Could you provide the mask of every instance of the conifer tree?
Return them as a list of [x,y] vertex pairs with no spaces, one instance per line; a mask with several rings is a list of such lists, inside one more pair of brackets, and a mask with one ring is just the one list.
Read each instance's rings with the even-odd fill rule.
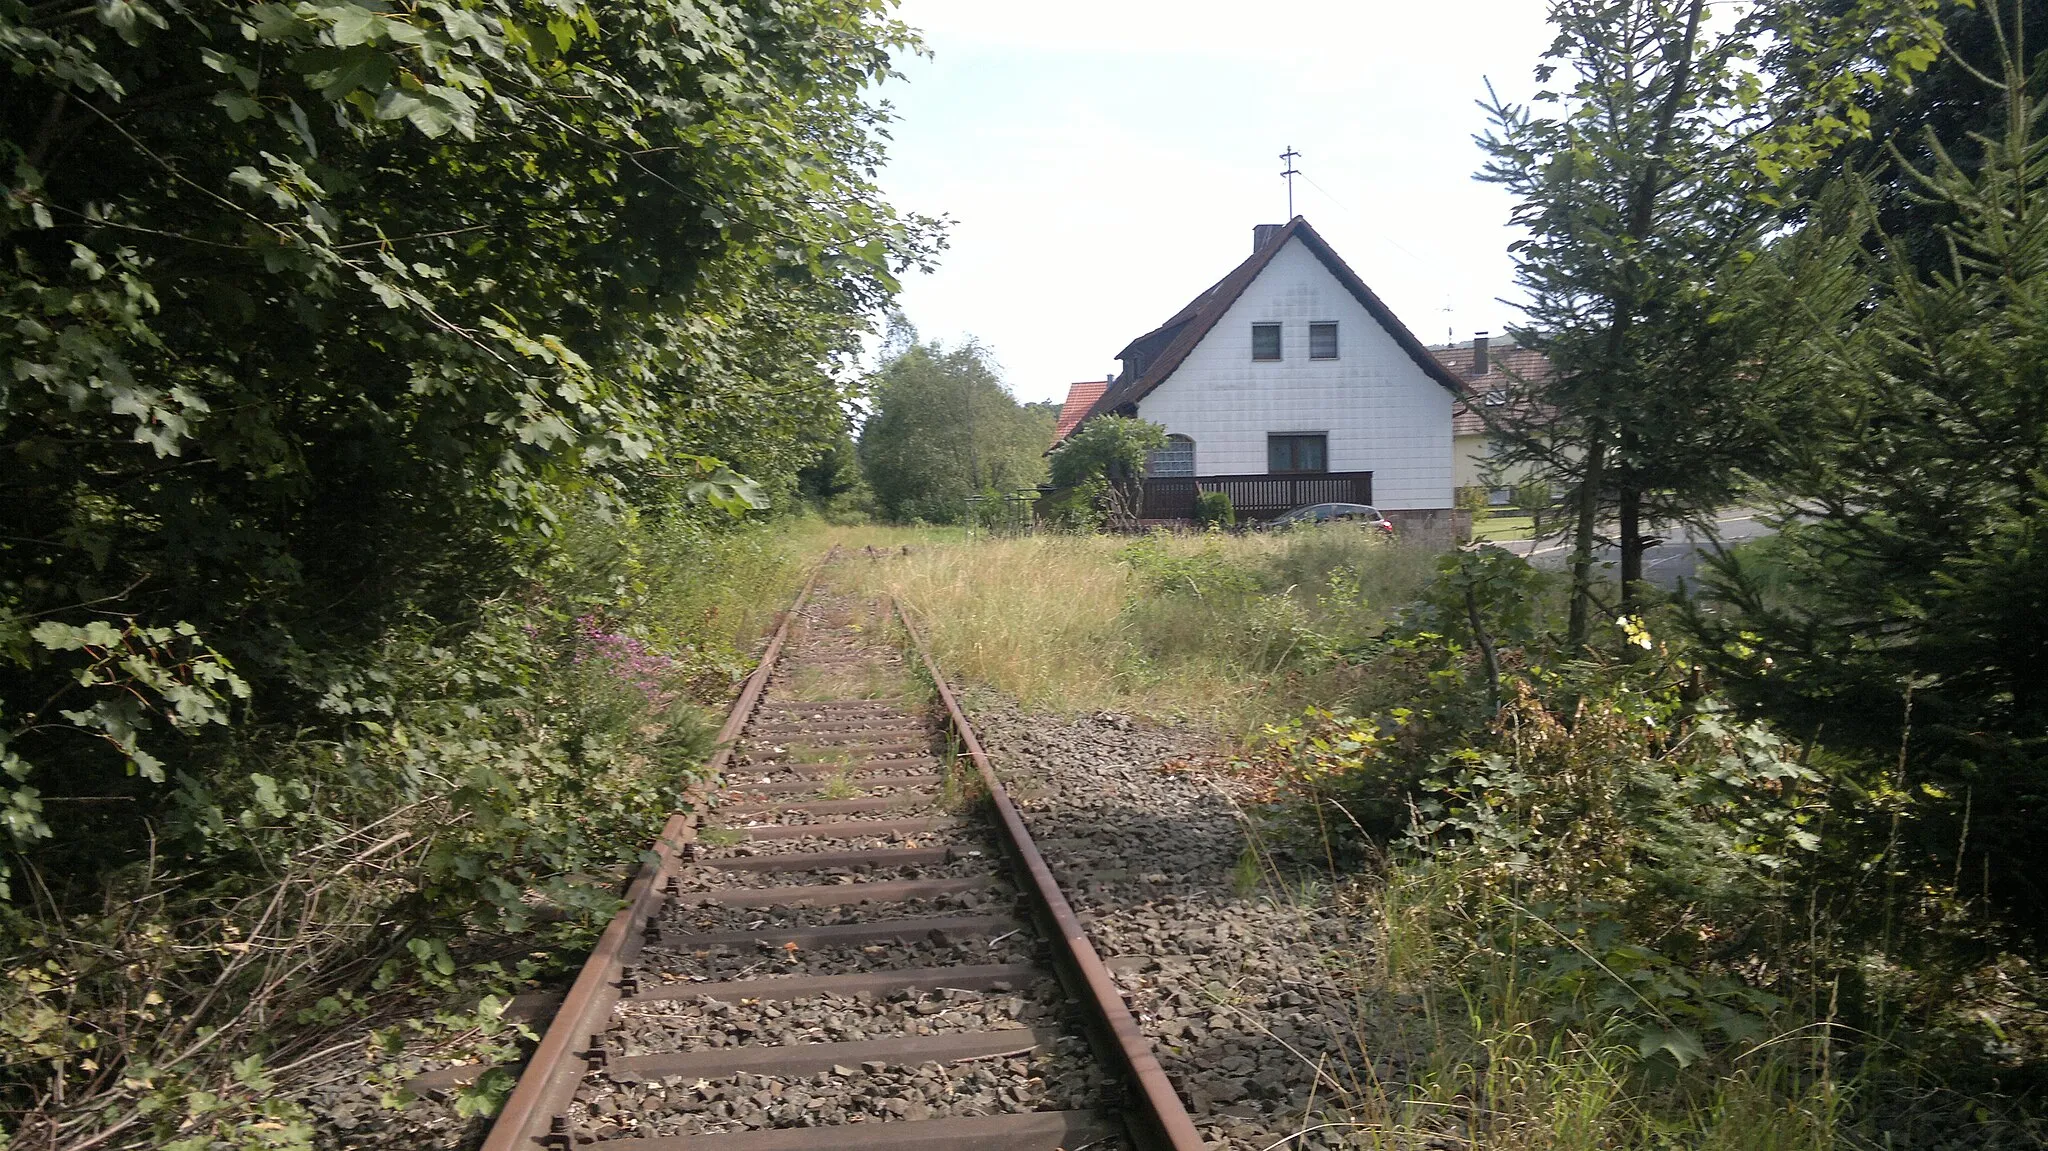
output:
[[[1527,320],[1511,330],[1518,343],[1544,352],[1555,369],[1550,380],[1529,386],[1531,402],[1483,412],[1506,447],[1498,466],[1547,482],[1565,494],[1574,591],[1568,637],[1575,646],[1589,635],[1598,545],[1618,546],[1624,612],[1633,602],[1653,524],[1705,520],[1742,488],[1743,465],[1763,454],[1770,389],[1783,385],[1759,369],[1758,349],[1776,318],[1748,303],[1747,272],[1781,223],[1781,182],[1858,126],[1833,112],[1884,77],[1883,69],[1852,70],[1846,87],[1833,65],[1877,54],[1895,68],[1925,67],[1922,40],[1897,32],[1873,47],[1865,31],[1884,8],[1907,33],[1932,34],[1916,1],[1860,4],[1852,15],[1819,24],[1792,5],[1761,5],[1715,30],[1705,0],[1557,0],[1550,9],[1557,36],[1536,76],[1564,81],[1535,98],[1538,111],[1493,99],[1482,179],[1505,186],[1519,201],[1512,220],[1529,233],[1514,245]],[[1796,73],[1769,80],[1753,63],[1767,34],[1811,44]]]
[[2018,28],[2009,28],[2002,76],[1986,78],[1985,125],[1959,150],[1927,134],[1924,169],[1894,150],[1899,173],[1917,188],[1920,220],[1946,219],[1934,236],[1898,235],[1884,227],[1887,199],[1862,182],[1846,233],[1852,262],[1818,247],[1802,261],[1812,282],[1849,272],[1858,308],[1802,308],[1810,333],[1803,353],[1825,379],[1775,448],[1780,510],[1792,521],[1766,557],[1728,557],[1719,563],[1720,597],[1736,607],[1731,618],[1699,617],[1727,672],[1757,701],[1872,765],[1869,783],[1905,805],[1900,866],[1936,883],[1964,878],[2005,905],[2012,922],[2039,922],[2048,904],[2048,856],[2038,832],[2048,808],[2048,560],[2048,137],[2043,130],[2048,105],[2029,81]]

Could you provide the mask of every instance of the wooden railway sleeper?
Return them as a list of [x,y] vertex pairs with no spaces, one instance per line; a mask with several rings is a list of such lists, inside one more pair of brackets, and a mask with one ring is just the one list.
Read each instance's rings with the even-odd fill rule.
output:
[[[984,854],[952,843],[813,852],[777,848],[760,855],[703,857],[688,828],[703,821],[695,815],[671,818],[685,829],[657,846],[657,862],[642,873],[629,911],[617,918],[563,1007],[561,1022],[590,1039],[579,1065],[564,1059],[528,1070],[485,1149],[573,1151],[576,1139],[601,1138],[607,1151],[881,1151],[1034,1151],[1097,1141],[1113,1131],[1101,1114],[1062,1110],[657,1136],[647,1127],[583,1131],[571,1100],[586,1098],[573,1084],[585,1076],[684,1074],[709,1078],[728,1070],[781,1074],[884,1060],[910,1062],[1050,1052],[1055,1032],[1027,1028],[953,1031],[842,1043],[800,1043],[625,1055],[606,1048],[614,1011],[627,1004],[723,993],[740,1002],[811,988],[810,995],[865,988],[1021,985],[1033,970],[1050,977],[1045,950],[1055,953],[1054,968],[1070,967],[1076,942],[1085,954],[1083,978],[1062,980],[1085,1008],[1107,1009],[1078,989],[1091,984],[1098,995],[1107,975],[1055,888],[1055,932],[1037,931],[1035,947],[1011,951],[1013,963],[976,962],[834,974],[670,983],[669,960],[641,959],[644,947],[709,955],[715,948],[809,950],[867,943],[967,947],[972,956],[1025,928],[1029,920],[1012,913],[912,914],[857,923],[803,923],[743,930],[689,931],[676,917],[682,903],[797,907],[866,895],[883,905],[898,897],[948,896],[1003,881],[960,877],[684,891],[677,873],[682,866],[752,872],[820,871],[844,867],[917,867]],[[767,737],[870,757],[914,755],[918,760],[867,758],[867,765],[898,773],[937,763],[927,733],[906,731],[916,709],[878,701],[762,701],[779,653],[815,582],[815,573],[791,611],[785,614],[721,733],[712,769],[762,753]],[[1165,1110],[1156,1089],[1164,1080],[1148,1050],[1136,1049],[1126,1007],[1117,999],[1111,1024],[1104,1065],[1127,1089],[1122,1119],[1147,1151],[1187,1151],[1193,1131],[1176,1099]],[[868,843],[959,826],[951,815],[925,815],[722,829],[739,840],[858,839]],[[938,796],[913,794],[811,803],[728,805],[719,814],[728,819],[803,811],[813,818],[925,806]],[[1049,873],[1026,838],[1013,904],[1028,917],[1042,917]],[[960,743],[1002,809],[1002,791],[946,685],[931,673]],[[794,778],[849,768],[805,761],[781,747],[742,770]],[[997,819],[1003,851],[986,851],[990,860],[1013,852],[1007,836],[1023,832],[1014,807]],[[575,1041],[549,1036],[541,1045],[565,1056]],[[755,713],[768,721],[741,735]],[[828,658],[809,661],[820,666],[854,661]],[[823,718],[807,731],[806,716]],[[900,776],[883,787],[911,783]]]

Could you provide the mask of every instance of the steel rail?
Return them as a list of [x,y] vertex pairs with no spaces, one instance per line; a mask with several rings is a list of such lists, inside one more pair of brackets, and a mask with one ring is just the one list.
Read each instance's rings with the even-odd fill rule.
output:
[[[694,837],[693,813],[678,811],[669,816],[652,851],[653,858],[643,863],[626,891],[625,904],[606,927],[546,1031],[483,1144],[482,1151],[530,1151],[542,1147],[567,1148],[568,1136],[552,1127],[566,1111],[587,1068],[587,1051],[578,1047],[602,1032],[619,997],[624,966],[636,958],[644,941],[633,927],[646,923],[659,908],[661,886],[687,842]],[[813,592],[825,565],[838,553],[836,547],[810,573],[790,608],[783,614],[753,673],[745,682],[717,736],[718,747],[706,764],[705,777],[713,778],[724,769],[773,672],[792,625]]]
[[1132,1138],[1150,1151],[1204,1151],[1206,1145],[1122,997],[1108,969],[1095,950],[994,769],[971,724],[933,658],[925,639],[902,604],[891,596],[892,611],[902,623],[943,706],[946,722],[974,765],[996,815],[1005,851],[1029,880],[1025,892],[1047,937],[1055,941],[1056,967],[1071,994],[1089,1007],[1099,1053],[1105,1061],[1121,1066],[1138,1104],[1136,1115],[1125,1113]]

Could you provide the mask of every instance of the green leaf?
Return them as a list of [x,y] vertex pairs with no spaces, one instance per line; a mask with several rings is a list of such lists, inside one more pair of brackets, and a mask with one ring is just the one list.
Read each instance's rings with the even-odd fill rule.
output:
[[239,93],[222,92],[215,95],[211,101],[226,110],[233,121],[239,123],[264,114],[263,105],[256,100]]
[[1698,1037],[1687,1029],[1651,1027],[1643,1032],[1638,1045],[1639,1054],[1646,1059],[1654,1058],[1661,1053],[1668,1053],[1681,1069],[1705,1057],[1706,1051]]

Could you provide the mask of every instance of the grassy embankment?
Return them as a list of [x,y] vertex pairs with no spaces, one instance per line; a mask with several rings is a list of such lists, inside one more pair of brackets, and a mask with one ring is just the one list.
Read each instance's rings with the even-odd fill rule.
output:
[[[1954,995],[1955,970],[1916,973],[1823,909],[1845,863],[1818,814],[1840,799],[1800,748],[1716,711],[1659,618],[1648,629],[1609,627],[1594,652],[1560,653],[1547,638],[1557,598],[1541,577],[1493,552],[1438,576],[1435,557],[1337,531],[1280,536],[996,539],[875,531],[836,535],[850,543],[913,548],[854,568],[870,588],[895,593],[924,617],[939,659],[955,675],[1047,710],[1118,710],[1207,723],[1284,796],[1253,837],[1263,845],[1343,832],[1294,856],[1347,860],[1376,877],[1353,891],[1380,938],[1373,955],[1333,956],[1332,971],[1367,1008],[1360,1048],[1421,1053],[1404,1086],[1380,1084],[1369,1070],[1331,1072],[1344,1083],[1320,1121],[1370,1147],[1412,1146],[1432,1138],[1492,1149],[1935,1147],[1961,1126],[1978,1147],[2026,1146],[2042,1132],[1981,1056],[1999,1029]],[[1277,898],[1303,888],[1262,850],[1246,860]],[[1497,646],[1493,677],[1470,620]],[[1331,709],[1290,729],[1283,721],[1310,706]],[[1901,896],[1899,922],[1919,912]]]

